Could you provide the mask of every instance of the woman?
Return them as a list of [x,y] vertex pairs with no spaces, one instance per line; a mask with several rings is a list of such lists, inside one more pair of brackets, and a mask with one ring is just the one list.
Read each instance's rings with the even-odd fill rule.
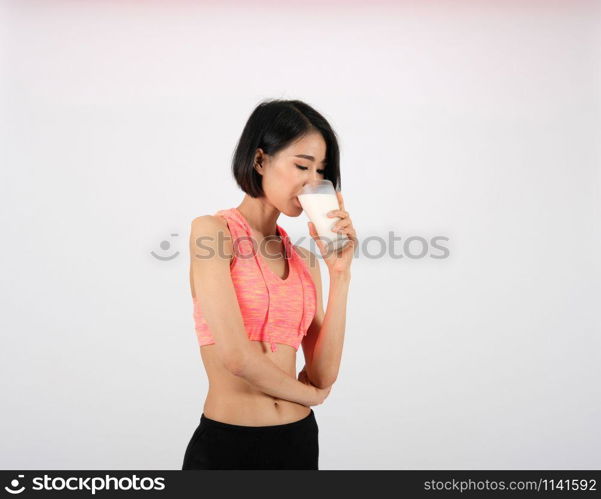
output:
[[[312,406],[324,403],[338,374],[343,346],[347,297],[350,281],[350,267],[357,241],[356,234],[340,193],[339,151],[335,133],[322,115],[301,101],[272,100],[261,103],[250,116],[239,141],[233,160],[233,175],[245,195],[239,206],[196,218],[192,221],[190,239],[190,282],[194,307],[195,328],[209,382],[209,389],[199,424],[188,443],[182,469],[318,469],[318,428]],[[313,252],[291,244],[284,229],[276,223],[280,213],[296,218],[303,211],[296,195],[304,185],[317,179],[330,179],[336,188],[340,208],[328,216],[340,218],[335,229],[351,240],[339,253],[332,252],[320,239],[312,223],[308,222],[310,235],[315,240],[329,272],[330,281],[327,309],[324,314],[319,263]],[[296,353],[302,344],[305,367],[296,378]]]

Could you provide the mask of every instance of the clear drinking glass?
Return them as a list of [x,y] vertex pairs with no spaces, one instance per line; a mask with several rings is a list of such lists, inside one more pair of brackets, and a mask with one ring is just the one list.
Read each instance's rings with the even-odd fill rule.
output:
[[328,249],[333,249],[337,251],[345,246],[351,240],[345,235],[331,230],[335,223],[339,221],[341,217],[328,217],[327,212],[340,209],[338,200],[334,186],[330,180],[325,179],[312,182],[307,184],[299,191],[298,196],[299,201],[303,209],[312,223],[313,223],[321,241],[325,243]]

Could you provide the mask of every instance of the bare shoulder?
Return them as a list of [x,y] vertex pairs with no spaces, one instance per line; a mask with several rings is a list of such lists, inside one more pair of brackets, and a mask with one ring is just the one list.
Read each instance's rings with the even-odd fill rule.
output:
[[[213,255],[218,254],[223,256],[226,260],[230,261],[232,257],[232,247],[231,236],[226,222],[222,217],[213,215],[202,215],[195,218],[191,221],[190,236],[190,248],[196,255],[200,249],[202,254],[207,255]],[[214,260],[212,257],[208,260]]]
[[202,215],[193,219],[191,223],[191,227],[194,232],[213,233],[217,232],[220,230],[224,231],[229,232],[227,225],[225,221],[222,217],[213,215]]

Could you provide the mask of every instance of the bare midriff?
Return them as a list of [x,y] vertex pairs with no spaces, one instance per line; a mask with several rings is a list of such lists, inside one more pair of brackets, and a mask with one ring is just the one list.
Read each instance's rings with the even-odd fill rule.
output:
[[[201,356],[209,381],[209,388],[203,409],[204,415],[208,418],[225,423],[248,426],[264,426],[291,423],[299,420],[310,414],[311,408],[301,404],[287,400],[277,398],[257,389],[244,379],[233,374],[224,367],[218,358],[214,344],[201,346]],[[296,379],[296,350],[291,346],[279,343],[275,352],[270,351],[269,342],[255,341],[250,341],[250,346],[262,355],[266,355],[281,369]]]

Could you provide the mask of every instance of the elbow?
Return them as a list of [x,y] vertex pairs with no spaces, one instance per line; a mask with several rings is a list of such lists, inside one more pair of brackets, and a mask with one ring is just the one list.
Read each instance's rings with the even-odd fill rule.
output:
[[334,384],[337,378],[337,371],[331,370],[328,372],[324,372],[323,370],[315,369],[310,365],[308,366],[306,365],[304,369],[309,382],[314,386],[319,389],[324,389],[328,388]]
[[318,388],[323,389],[329,388],[334,384],[335,380],[335,379],[330,381],[328,380],[324,382],[319,383],[319,385],[317,385]]
[[318,388],[321,389],[325,389],[331,387],[335,382],[337,378],[336,376],[330,376],[328,377],[321,377],[316,380],[313,384]]

